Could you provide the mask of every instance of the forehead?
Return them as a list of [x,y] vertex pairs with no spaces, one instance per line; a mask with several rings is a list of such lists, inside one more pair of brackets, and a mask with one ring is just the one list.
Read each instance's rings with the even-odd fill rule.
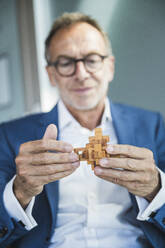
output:
[[53,58],[57,57],[62,54],[63,55],[74,56],[82,56],[87,54],[91,52],[101,53],[101,54],[106,52],[106,47],[105,42],[103,36],[96,28],[91,25],[87,23],[77,23],[79,24],[75,24],[70,27],[59,30],[54,36],[51,41],[49,50],[51,55]]

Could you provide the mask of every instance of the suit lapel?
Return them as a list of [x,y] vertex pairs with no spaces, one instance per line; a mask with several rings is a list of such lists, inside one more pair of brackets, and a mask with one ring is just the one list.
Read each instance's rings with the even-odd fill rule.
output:
[[118,139],[119,144],[126,144],[135,145],[135,136],[134,123],[135,117],[134,119],[134,114],[132,115],[128,114],[127,110],[123,106],[119,104],[115,104],[111,103],[111,111],[114,128]]
[[[55,181],[44,186],[46,194],[48,200],[51,212],[52,221],[52,231],[55,225],[58,201],[59,197],[58,186],[58,181]],[[57,126],[57,130],[59,130],[58,125],[58,117],[57,104],[50,112],[46,113],[44,113],[39,121],[39,124],[36,130],[36,139],[42,139],[43,136],[48,125],[50,124],[54,124]],[[57,140],[59,136],[59,132],[57,138]]]
[[[115,104],[111,103],[111,111],[114,128],[118,139],[118,143],[121,144],[127,144],[136,146],[136,140],[135,133],[136,135],[136,130],[135,128],[136,124],[135,122],[137,121],[136,114],[132,112],[131,114],[127,111],[130,111],[122,105],[118,104]],[[134,195],[130,193],[131,200],[135,211],[137,214],[138,209],[136,201]]]

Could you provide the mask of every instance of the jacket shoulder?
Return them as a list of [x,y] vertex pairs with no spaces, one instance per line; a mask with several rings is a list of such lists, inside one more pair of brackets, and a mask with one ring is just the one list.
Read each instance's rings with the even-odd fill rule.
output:
[[157,119],[161,114],[159,112],[155,111],[153,111],[139,107],[129,105],[121,103],[111,103],[112,109],[112,110],[121,112],[125,112],[125,114],[132,116],[136,116],[136,118],[145,119],[155,119],[155,118]]
[[11,126],[16,125],[23,123],[34,121],[39,119],[42,118],[42,115],[43,117],[45,113],[41,113],[43,112],[39,113],[25,115],[21,117],[16,118],[8,121],[3,122],[2,124]]

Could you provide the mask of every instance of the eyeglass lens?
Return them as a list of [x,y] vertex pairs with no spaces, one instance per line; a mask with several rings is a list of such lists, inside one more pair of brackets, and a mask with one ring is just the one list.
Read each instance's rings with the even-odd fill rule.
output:
[[80,59],[76,59],[68,57],[62,56],[60,57],[56,63],[56,68],[59,73],[60,74],[66,76],[70,76],[74,74],[76,70],[76,66],[77,62],[81,61],[84,63],[85,69],[89,72],[94,72],[98,70],[99,70],[103,63],[103,59],[107,56],[102,56],[98,54],[90,54],[84,58]]

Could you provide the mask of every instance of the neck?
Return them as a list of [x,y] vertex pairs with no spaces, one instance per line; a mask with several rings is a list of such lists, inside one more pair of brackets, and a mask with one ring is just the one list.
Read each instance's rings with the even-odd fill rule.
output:
[[98,126],[101,122],[101,120],[103,113],[105,105],[104,100],[104,98],[97,106],[92,109],[86,110],[79,110],[73,108],[73,107],[66,105],[68,106],[66,106],[69,111],[72,115],[80,124],[82,126],[90,130],[92,130]]

